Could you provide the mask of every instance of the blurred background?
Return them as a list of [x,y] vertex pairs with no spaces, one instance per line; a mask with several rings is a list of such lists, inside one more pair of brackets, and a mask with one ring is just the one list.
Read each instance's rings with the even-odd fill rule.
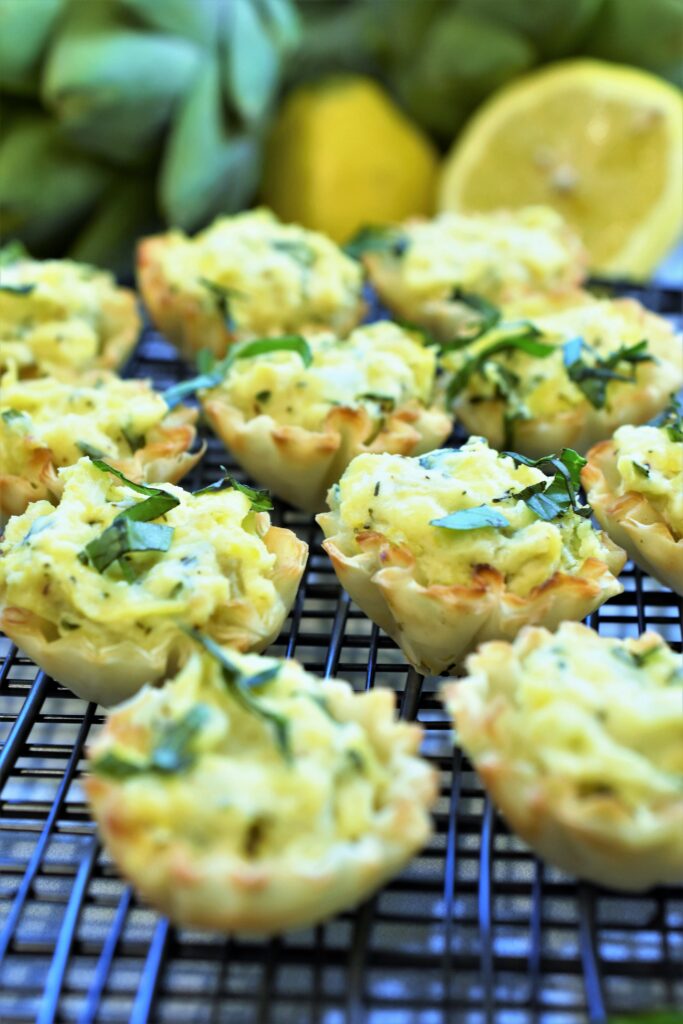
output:
[[[504,89],[550,63],[579,57],[634,66],[679,88],[683,82],[683,0],[105,0],[0,0],[0,234],[21,238],[35,255],[66,255],[123,271],[130,265],[134,241],[142,234],[174,225],[192,232],[216,217],[263,201],[282,216],[346,241],[359,228],[462,205],[465,194],[471,207],[551,201],[596,243],[596,266],[611,264],[598,253],[607,229],[600,219],[606,188],[619,189],[627,206],[609,215],[646,225],[649,213],[658,257],[670,246],[680,215],[669,205],[667,234],[652,213],[659,196],[647,191],[662,174],[677,191],[681,158],[676,134],[657,135],[657,92],[649,79],[640,79],[641,103],[625,79],[622,91],[630,122],[603,97],[603,64],[586,65],[582,95],[564,92],[563,106],[553,108],[541,78],[516,111],[514,100],[497,115],[490,112]],[[533,175],[507,138],[518,122],[520,138],[534,125]],[[502,142],[496,152],[496,132],[469,120],[484,103]],[[611,131],[619,141],[620,164],[604,160]],[[603,121],[587,124],[586,96],[592,112],[604,103]],[[463,161],[471,165],[469,186],[463,185]]]

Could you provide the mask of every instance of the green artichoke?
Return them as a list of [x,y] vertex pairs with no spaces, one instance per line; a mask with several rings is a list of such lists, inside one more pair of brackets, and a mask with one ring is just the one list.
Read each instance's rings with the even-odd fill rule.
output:
[[4,133],[0,145],[0,238],[19,236],[39,255],[63,253],[116,267],[128,264],[134,239],[142,232],[170,223],[193,231],[221,212],[234,212],[251,200],[260,181],[263,142],[280,84],[284,63],[299,39],[299,18],[292,0],[0,0],[0,100]]

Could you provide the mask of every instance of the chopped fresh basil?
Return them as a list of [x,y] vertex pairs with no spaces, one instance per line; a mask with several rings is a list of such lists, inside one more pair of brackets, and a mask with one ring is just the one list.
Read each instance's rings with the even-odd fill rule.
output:
[[127,580],[131,582],[134,575],[122,557],[130,553],[146,551],[165,551],[169,549],[174,528],[150,522],[179,505],[179,499],[164,490],[135,483],[107,463],[91,456],[91,461],[100,471],[109,473],[121,480],[134,491],[148,496],[145,501],[136,504],[120,513],[104,531],[80,552],[79,559],[85,563],[90,562],[99,572],[103,572],[109,565],[118,560],[122,571]]
[[105,453],[99,449],[89,444],[88,442],[78,440],[74,443],[78,449],[92,460],[100,460],[106,457]]
[[302,241],[290,240],[276,240],[271,243],[273,249],[277,250],[287,255],[301,266],[306,269],[310,268],[316,261],[316,254],[309,244]]
[[655,421],[654,425],[662,429],[666,430],[669,437],[673,442],[683,442],[683,402],[674,395],[671,395],[671,400],[669,405],[662,415]]
[[37,286],[35,283],[14,284],[0,283],[0,292],[4,292],[18,296],[25,296],[31,294]]
[[477,324],[475,332],[468,335],[467,341],[472,341],[486,333],[498,324],[501,319],[501,310],[482,296],[468,292],[456,286],[449,297],[450,301],[462,303],[477,314]]
[[289,721],[282,715],[265,706],[250,692],[272,681],[280,672],[280,663],[251,676],[246,676],[225,650],[212,639],[193,629],[186,628],[185,632],[200,645],[217,661],[221,669],[223,678],[230,693],[244,709],[267,722],[273,729],[276,743],[285,760],[290,760],[292,755],[289,731]]
[[162,524],[140,521],[128,517],[124,514],[116,518],[99,536],[85,546],[82,553],[98,572],[103,572],[114,562],[122,559],[124,555],[135,552],[165,551],[169,549],[174,532],[173,528]]
[[91,766],[92,773],[119,781],[145,774],[154,773],[164,775],[172,775],[190,770],[195,764],[197,755],[192,748],[194,741],[209,720],[211,713],[207,705],[197,704],[182,717],[166,723],[159,732],[157,740],[150,756],[139,760],[124,756],[113,750],[109,750],[94,761]]
[[15,239],[0,247],[0,267],[9,266],[19,261],[30,259],[29,254],[23,243]]
[[[654,360],[647,352],[648,341],[644,339],[630,346],[621,346],[604,358],[580,336],[566,342],[563,346],[563,359],[568,377],[573,381],[595,408],[604,408],[606,400],[607,385],[611,381],[635,383],[636,364]],[[631,364],[631,374],[618,373],[615,368],[621,363]],[[590,356],[590,361],[585,361],[584,354]]]
[[251,501],[252,511],[269,511],[274,508],[268,491],[252,488],[242,483],[226,472],[225,466],[220,466],[224,474],[220,479],[205,487],[193,492],[197,496],[229,489],[234,489],[244,494]]
[[258,392],[255,396],[256,401],[261,404],[266,404],[270,399],[273,393],[269,390],[265,390]]
[[458,510],[441,518],[430,521],[430,525],[457,531],[463,531],[489,527],[498,528],[505,528],[511,525],[508,519],[496,510],[484,505],[473,508]]
[[30,419],[27,414],[21,411],[9,408],[4,410],[0,413],[0,418],[6,423],[11,426],[12,423],[18,423],[19,421],[30,422]]
[[657,644],[641,652],[633,651],[622,645],[615,645],[612,649],[612,655],[632,667],[640,668],[643,667],[663,650],[664,644]]
[[133,453],[137,451],[145,445],[145,435],[134,432],[130,427],[122,427],[121,431],[130,448]]
[[366,226],[358,231],[354,237],[343,247],[346,254],[357,260],[361,259],[364,254],[372,252],[386,254],[398,258],[402,257],[410,244],[408,238],[400,229],[386,226]]
[[381,393],[369,392],[355,396],[355,401],[372,401],[377,403],[389,412],[396,408],[396,400],[393,396]]
[[199,281],[211,294],[214,298],[218,309],[225,322],[227,330],[231,332],[235,330],[235,322],[231,312],[230,304],[233,299],[245,297],[243,293],[237,289],[215,282],[200,276]]
[[558,454],[551,454],[535,461],[517,453],[506,451],[500,454],[510,457],[517,463],[541,469],[552,474],[548,482],[539,481],[519,491],[505,496],[519,500],[523,500],[538,517],[546,521],[550,521],[571,511],[584,518],[590,518],[591,514],[590,506],[581,504],[578,499],[581,469],[586,465],[586,460],[572,449],[565,448]]
[[446,393],[447,401],[451,403],[466,386],[473,375],[481,372],[485,365],[494,355],[504,352],[520,351],[535,358],[546,358],[556,351],[555,345],[545,343],[539,340],[540,332],[532,324],[522,326],[518,333],[506,335],[483,348],[475,355],[469,357],[454,375],[449,384]]
[[172,386],[161,394],[169,408],[173,408],[187,395],[192,394],[198,390],[214,388],[220,384],[233,364],[238,360],[281,351],[292,351],[299,355],[305,367],[311,366],[313,355],[307,341],[302,336],[283,336],[279,337],[249,340],[232,345],[227,354],[221,361],[211,361],[207,355],[202,358],[203,372],[195,377]]
[[650,475],[650,470],[648,466],[639,462],[635,460],[632,460],[632,464],[637,473],[642,476],[648,478]]

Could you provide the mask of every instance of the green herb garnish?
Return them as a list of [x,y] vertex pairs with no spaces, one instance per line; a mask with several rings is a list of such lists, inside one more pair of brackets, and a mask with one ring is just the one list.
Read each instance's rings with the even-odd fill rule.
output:
[[280,251],[287,255],[301,266],[306,269],[310,268],[316,261],[316,252],[306,243],[301,241],[289,240],[276,240],[271,243],[273,249]]
[[279,673],[281,667],[279,663],[251,676],[247,676],[222,648],[213,639],[187,627],[184,631],[206,650],[219,664],[225,684],[233,698],[247,711],[262,719],[272,727],[278,748],[285,759],[290,761],[292,755],[289,731],[289,722],[286,717],[264,706],[251,692],[271,682]]
[[214,298],[218,309],[225,322],[227,330],[231,332],[235,330],[235,322],[231,312],[230,302],[237,297],[237,299],[246,297],[243,292],[229,286],[225,286],[200,276],[199,281],[211,294]]
[[473,341],[489,331],[499,323],[502,315],[500,309],[483,297],[476,294],[464,291],[456,286],[449,297],[449,301],[461,303],[473,310],[478,315],[478,325],[475,333],[469,334],[467,340]]
[[294,335],[272,338],[254,339],[232,345],[227,355],[219,361],[211,360],[209,355],[202,356],[202,373],[195,377],[170,387],[162,395],[169,408],[174,408],[187,394],[192,394],[198,390],[213,388],[219,385],[235,362],[239,360],[280,351],[292,351],[299,355],[305,367],[311,366],[313,357],[309,344],[303,337]]
[[473,375],[481,372],[487,362],[497,353],[520,351],[535,358],[546,358],[556,352],[556,346],[540,341],[541,333],[537,328],[530,324],[523,326],[518,333],[505,336],[491,343],[479,351],[476,355],[469,357],[460,369],[455,373],[448,386],[446,394],[447,402],[452,402],[466,386]]
[[580,471],[586,464],[586,460],[572,449],[565,448],[558,454],[550,454],[535,461],[517,453],[506,451],[500,454],[510,457],[517,463],[541,469],[545,472],[549,471],[553,474],[548,481],[539,481],[520,491],[512,493],[499,500],[514,499],[523,500],[532,511],[541,519],[549,521],[562,516],[571,511],[584,518],[590,518],[591,514],[590,506],[581,504],[578,499],[578,493],[580,486]]
[[21,411],[9,408],[4,410],[0,413],[0,418],[6,423],[11,426],[12,423],[16,423],[19,421],[26,421],[30,419],[27,414]]
[[430,525],[457,531],[463,531],[489,527],[498,528],[505,528],[511,525],[507,518],[496,510],[484,505],[456,511],[441,518],[430,521]]
[[160,524],[154,524],[150,521],[165,514],[180,503],[176,497],[163,490],[135,483],[127,478],[119,471],[100,459],[91,457],[92,464],[101,471],[115,476],[136,492],[147,496],[145,501],[136,504],[120,513],[104,531],[80,552],[79,559],[85,563],[90,562],[100,573],[117,560],[125,578],[131,583],[134,577],[131,568],[123,558],[130,553],[148,551],[165,551],[169,549],[173,535],[173,528]]
[[76,447],[82,452],[82,454],[87,456],[93,461],[102,459],[106,457],[104,452],[84,441],[78,440],[75,443]]
[[195,496],[221,491],[229,488],[241,492],[251,501],[252,511],[269,511],[274,508],[268,491],[256,489],[242,483],[229,474],[224,466],[220,466],[224,474],[220,479],[205,487],[193,492]]
[[14,284],[0,283],[0,291],[18,296],[25,296],[31,294],[37,286],[35,283]]
[[[580,336],[566,342],[563,346],[563,357],[567,375],[595,408],[604,408],[606,401],[607,384],[611,381],[634,383],[636,379],[636,367],[639,363],[653,361],[653,357],[647,353],[648,340],[644,339],[630,346],[621,346],[604,358]],[[615,368],[621,363],[630,364],[632,368],[630,374],[618,373]],[[584,353],[590,356],[591,362],[585,362]]]
[[354,259],[359,260],[365,254],[371,252],[382,253],[399,258],[403,256],[409,245],[409,241],[406,235],[399,229],[386,226],[366,226],[358,231],[344,247],[345,253]]
[[355,401],[372,401],[377,403],[389,412],[396,407],[396,400],[393,396],[377,392],[368,392],[355,396]]
[[641,463],[635,460],[632,460],[632,464],[634,468],[638,474],[644,477],[649,478],[650,474],[650,470],[648,466]]
[[611,649],[613,656],[632,667],[640,668],[644,666],[664,649],[662,644],[657,644],[641,652],[637,652],[630,650],[626,647],[621,645],[616,646]]
[[0,247],[0,267],[9,266],[19,261],[30,259],[28,251],[22,242],[15,239]]
[[669,437],[673,442],[683,442],[683,402],[674,395],[671,395],[670,404],[664,412],[654,423],[655,426],[666,430]]
[[91,771],[95,774],[118,780],[123,780],[143,774],[154,773],[164,775],[171,775],[187,771],[195,765],[197,754],[191,749],[194,741],[212,715],[207,705],[199,704],[192,708],[182,717],[165,724],[161,730],[151,754],[148,758],[136,760],[125,757],[113,750],[108,751],[94,761],[91,766]]

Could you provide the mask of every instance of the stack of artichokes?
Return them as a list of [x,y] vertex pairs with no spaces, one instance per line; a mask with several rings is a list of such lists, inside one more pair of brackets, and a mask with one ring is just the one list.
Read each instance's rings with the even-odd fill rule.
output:
[[263,139],[281,79],[283,60],[299,41],[299,21],[292,0],[0,0],[0,109],[2,136],[0,147],[0,235],[20,238],[38,255],[65,252],[73,258],[121,267],[127,260],[134,237],[164,222],[194,230],[221,211],[235,211],[251,201],[260,179]]

